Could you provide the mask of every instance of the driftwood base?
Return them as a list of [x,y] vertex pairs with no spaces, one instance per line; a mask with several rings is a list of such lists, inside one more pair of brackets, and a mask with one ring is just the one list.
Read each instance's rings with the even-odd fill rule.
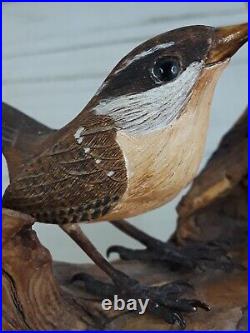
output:
[[[117,262],[115,266],[119,269],[147,284],[160,284],[180,279],[187,279],[195,286],[194,297],[207,302],[211,307],[211,312],[206,312],[201,310],[196,313],[186,316],[188,330],[247,330],[247,271],[235,272],[231,274],[226,273],[216,272],[205,274],[175,274],[170,272],[165,268],[158,265],[147,265],[136,262],[125,263]],[[105,313],[104,326],[99,328],[115,330],[119,329],[130,330],[172,330],[179,328],[169,325],[162,320],[146,314],[141,316],[130,313],[118,314],[114,313]],[[54,263],[55,274],[61,284],[66,290],[74,293],[75,297],[80,295],[84,297],[93,298],[93,296],[84,293],[84,284],[80,284],[72,286],[69,281],[72,274],[82,271],[91,273],[105,281],[105,277],[91,265],[71,265],[69,270],[68,264],[62,263]],[[101,311],[100,302],[90,302],[90,310],[95,305],[97,311]]]
[[[77,282],[71,283],[73,274],[84,271],[106,282],[107,278],[95,265],[81,265],[53,262],[49,251],[40,244],[36,234],[32,229],[33,221],[31,217],[4,208],[3,213],[3,330],[79,330],[94,329],[173,330],[178,328],[165,323],[160,319],[147,314],[141,316],[131,313],[107,311],[103,311],[100,306],[101,300],[94,297],[84,291],[84,283]],[[247,131],[246,123],[247,118],[246,112],[240,120],[224,139],[205,169],[195,181],[189,192],[183,199],[178,207],[179,217],[177,230],[172,239],[181,245],[188,239],[208,240],[213,239],[230,242],[230,255],[239,263],[247,267]],[[115,266],[138,280],[147,284],[160,284],[175,280],[188,280],[196,287],[192,295],[187,295],[204,301],[210,305],[212,309],[208,312],[200,310],[196,313],[186,315],[187,325],[188,330],[247,330],[247,270],[235,270],[231,272],[225,272],[218,270],[210,270],[206,272],[172,272],[161,263],[147,264],[136,262],[125,262],[117,261]]]
[[[101,301],[84,291],[84,283],[71,283],[71,277],[76,273],[84,271],[106,281],[107,277],[97,268],[93,265],[77,265],[57,262],[53,263],[53,275],[51,255],[40,243],[34,231],[31,230],[32,220],[28,216],[4,210],[4,224],[5,236],[4,240],[3,307],[3,321],[4,329],[33,329],[40,330],[63,329],[138,329],[173,330],[173,327],[159,319],[147,314],[140,316],[130,313],[104,312],[101,308]],[[187,315],[188,329],[197,330],[224,330],[247,329],[247,271],[236,270],[230,273],[217,271],[204,273],[200,272],[194,273],[180,274],[171,272],[160,264],[148,265],[136,262],[117,262],[115,266],[130,275],[147,284],[160,284],[179,279],[188,279],[195,287],[194,296],[207,302],[212,308],[210,312],[199,311],[191,315]],[[237,251],[246,266],[246,254],[242,248]]]

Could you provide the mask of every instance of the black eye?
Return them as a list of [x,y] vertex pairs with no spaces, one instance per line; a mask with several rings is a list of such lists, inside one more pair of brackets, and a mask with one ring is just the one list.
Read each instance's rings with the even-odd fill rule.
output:
[[180,74],[181,70],[180,62],[176,59],[171,58],[168,58],[164,59],[157,60],[152,70],[153,77],[155,78],[158,83],[165,82],[169,82],[173,80]]

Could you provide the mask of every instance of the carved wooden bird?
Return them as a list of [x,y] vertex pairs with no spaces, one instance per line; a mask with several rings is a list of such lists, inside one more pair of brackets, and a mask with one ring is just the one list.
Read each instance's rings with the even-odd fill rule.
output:
[[[177,283],[158,288],[144,286],[113,268],[111,264],[102,257],[82,232],[77,223],[107,220],[113,221],[140,214],[165,204],[193,179],[197,171],[203,153],[207,130],[210,106],[216,82],[231,57],[247,40],[247,24],[218,28],[204,26],[188,26],[161,34],[138,46],[119,62],[81,113],[61,130],[53,130],[39,123],[5,104],[3,108],[3,146],[9,169],[10,183],[4,195],[3,202],[4,207],[30,214],[42,222],[58,224],[73,238],[98,266],[110,276],[114,283],[104,290],[109,292],[117,290],[124,298],[134,297],[150,299],[148,310],[162,316],[170,323],[178,322],[183,327],[185,322],[180,312],[194,311],[198,307],[208,308],[205,304],[196,300],[178,299],[180,293],[186,289],[185,284]],[[173,289],[176,296],[173,300]]]

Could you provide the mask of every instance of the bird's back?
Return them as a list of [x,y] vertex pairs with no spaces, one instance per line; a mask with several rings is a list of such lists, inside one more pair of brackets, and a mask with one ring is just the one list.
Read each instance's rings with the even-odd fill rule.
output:
[[[21,145],[19,141],[27,134],[22,129],[26,128],[26,123],[21,127],[14,124],[19,124],[21,119],[26,119],[24,114],[11,110],[15,113],[15,120],[12,124],[13,132],[18,132],[16,139],[12,138],[12,145],[4,145],[4,151],[8,164],[12,171],[10,184],[5,193],[3,200],[3,206],[30,214],[43,222],[56,223],[64,223],[94,220],[104,215],[115,205],[125,191],[127,179],[125,164],[121,150],[115,140],[116,132],[109,120],[104,117],[93,117],[89,115],[81,118],[81,123],[75,127],[76,122],[53,134],[53,138],[47,136],[45,141],[38,140],[39,136],[35,135],[35,126],[39,132],[39,123],[32,119],[27,117],[27,121],[33,132],[33,147],[26,151],[25,143]],[[12,149],[20,156],[19,163],[12,164]],[[9,117],[5,114],[5,128],[10,127]]]

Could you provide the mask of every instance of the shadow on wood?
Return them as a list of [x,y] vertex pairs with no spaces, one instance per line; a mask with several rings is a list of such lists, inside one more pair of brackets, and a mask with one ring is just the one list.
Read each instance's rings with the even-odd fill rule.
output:
[[[3,208],[3,330],[10,330],[76,330],[97,329],[172,330],[177,328],[147,314],[140,316],[130,313],[104,312],[101,307],[101,301],[95,298],[84,290],[84,283],[72,283],[71,279],[74,274],[84,271],[99,277],[105,282],[108,278],[96,266],[88,264],[82,265],[53,262],[49,251],[40,244],[36,234],[32,229],[34,221],[31,217]],[[177,232],[172,237],[180,246],[187,240],[215,240],[230,243],[230,255],[239,263],[247,267],[247,112],[245,112],[236,124],[224,137],[218,149],[211,158],[206,167],[194,181],[192,186],[187,194],[181,201],[177,208],[179,215]],[[149,284],[161,284],[172,280],[187,279],[196,287],[191,296],[198,298],[210,304],[212,310],[208,313],[201,310],[197,312],[187,316],[187,329],[192,330],[247,330],[247,270],[235,270],[231,272],[224,272],[217,270],[205,272],[194,271],[185,274],[171,271],[163,265],[116,261],[115,266],[142,282]]]

